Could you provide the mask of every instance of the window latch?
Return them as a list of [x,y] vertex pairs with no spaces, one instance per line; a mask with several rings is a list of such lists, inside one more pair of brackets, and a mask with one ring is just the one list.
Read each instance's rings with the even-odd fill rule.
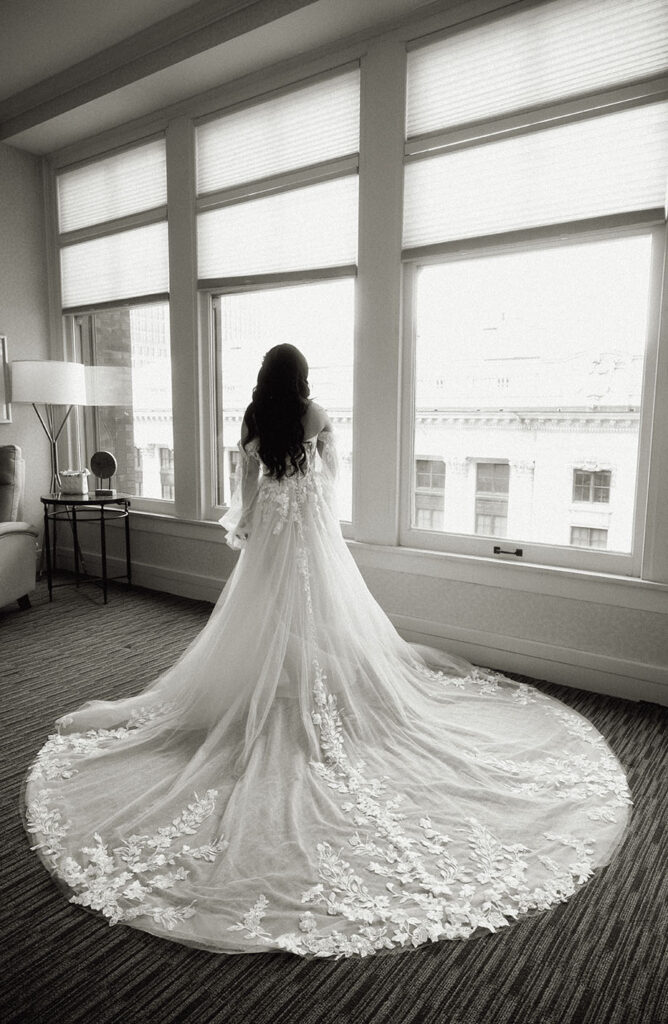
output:
[[493,548],[493,554],[504,554],[513,555],[519,557],[523,555],[523,548],[516,548],[513,550],[502,549],[500,546],[495,545]]

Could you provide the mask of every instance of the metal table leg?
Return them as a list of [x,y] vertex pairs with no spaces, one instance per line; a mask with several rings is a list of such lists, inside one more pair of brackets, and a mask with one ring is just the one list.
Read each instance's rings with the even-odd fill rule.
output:
[[104,604],[107,604],[107,569],[106,546],[105,515],[104,517],[104,505],[100,505],[101,540],[102,581],[103,585]]
[[74,552],[75,581],[77,589],[79,586],[79,575],[80,571],[79,550],[76,511],[76,506],[72,506],[71,510],[72,514],[72,528]]
[[130,542],[130,531],[129,510],[126,503],[125,510],[125,537],[126,559],[126,570],[128,585],[129,587],[131,584],[131,565]]
[[50,542],[50,532],[48,507],[45,503],[44,508],[44,548],[46,556],[47,576],[47,580],[49,596],[49,601],[53,600],[52,587],[53,589],[52,578],[51,547]]

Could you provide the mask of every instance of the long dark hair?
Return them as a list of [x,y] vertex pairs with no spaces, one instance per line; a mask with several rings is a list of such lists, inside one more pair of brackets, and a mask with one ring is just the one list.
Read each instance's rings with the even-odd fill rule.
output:
[[302,419],[307,410],[310,391],[308,383],[308,364],[302,353],[294,345],[282,344],[271,348],[264,357],[252,395],[252,401],[246,411],[244,418],[248,433],[245,444],[255,437],[259,437],[259,456],[272,476],[279,479],[285,475],[291,464],[293,472],[304,472],[306,467],[306,455],[304,447],[304,431]]

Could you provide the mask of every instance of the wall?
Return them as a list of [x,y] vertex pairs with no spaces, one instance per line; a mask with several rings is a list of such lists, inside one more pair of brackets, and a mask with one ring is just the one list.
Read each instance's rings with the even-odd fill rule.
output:
[[[0,249],[0,334],[7,335],[9,360],[50,359],[49,348],[46,252],[40,159],[0,142],[0,227],[2,242]],[[0,423],[0,445],[15,443],[21,447],[26,461],[26,482],[22,518],[37,525],[41,523],[42,513],[39,497],[48,487],[50,468],[48,443],[31,406],[13,404],[11,424]]]
[[[476,664],[630,699],[668,704],[668,618],[665,586],[621,577],[605,577],[592,573],[495,562],[485,559],[350,542],[349,546],[370,590],[405,638],[454,652]],[[225,532],[216,524],[180,521],[136,512],[131,517],[133,579],[138,585],[215,603],[238,558],[224,543]],[[99,572],[99,526],[91,523],[78,531],[88,572]],[[107,531],[110,577],[125,572],[122,530],[112,523]],[[71,539],[61,532],[60,551],[63,564],[71,564]]]

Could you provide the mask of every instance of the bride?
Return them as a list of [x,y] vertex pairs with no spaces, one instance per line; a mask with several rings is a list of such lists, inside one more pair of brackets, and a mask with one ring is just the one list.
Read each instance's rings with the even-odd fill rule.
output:
[[241,556],[204,629],[175,664],[139,695],[119,702],[92,701],[60,720],[29,771],[25,792],[25,822],[35,851],[75,904],[100,912],[109,920],[220,953],[263,952],[279,948],[304,956],[360,956],[496,930],[520,916],[564,901],[609,859],[624,834],[631,802],[622,768],[596,729],[577,713],[537,690],[402,640],[367,589],[340,532],[334,505],[336,459],[331,424],[325,411],[309,399],[306,359],[290,344],[268,351],[243,420],[237,488],[222,523]]

